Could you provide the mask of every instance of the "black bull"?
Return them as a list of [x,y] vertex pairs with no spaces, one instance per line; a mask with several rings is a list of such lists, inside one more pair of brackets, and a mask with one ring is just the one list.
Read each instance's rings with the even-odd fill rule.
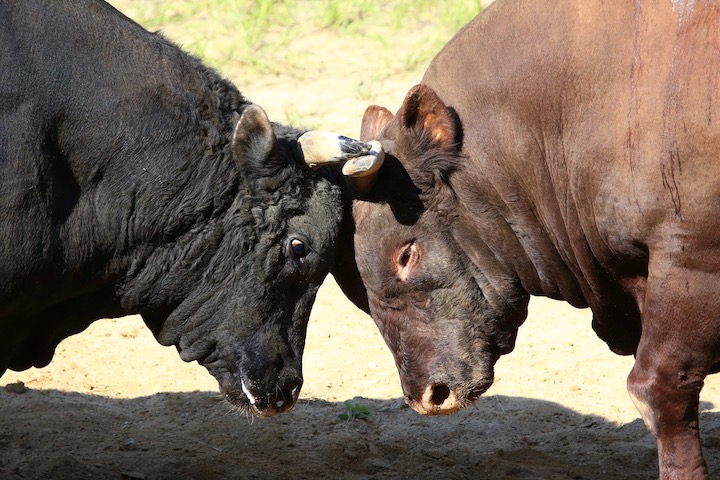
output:
[[[335,241],[343,224],[342,190],[312,171],[304,156],[312,157],[313,167],[325,159],[297,145],[303,131],[270,122],[262,110],[245,99],[232,84],[158,35],[149,33],[101,0],[10,0],[0,4],[0,371],[47,365],[61,339],[81,331],[98,318],[139,313],[162,345],[175,345],[184,361],[200,361],[217,379],[228,401],[260,415],[272,415],[293,407],[302,385],[301,358],[309,312],[317,291],[336,258]],[[338,160],[367,153],[365,145],[335,136],[328,156]]]

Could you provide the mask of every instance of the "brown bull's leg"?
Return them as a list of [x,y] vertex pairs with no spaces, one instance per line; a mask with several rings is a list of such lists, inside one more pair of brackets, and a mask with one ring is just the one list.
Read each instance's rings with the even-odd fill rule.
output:
[[661,480],[698,479],[709,479],[707,467],[702,455],[698,418],[699,396],[706,375],[716,361],[713,357],[717,349],[717,328],[713,326],[714,318],[708,317],[718,310],[715,298],[707,293],[707,274],[672,269],[661,279],[649,277],[642,314],[643,331],[636,355],[636,362],[628,378],[628,390],[646,425],[657,439]]
[[647,427],[657,440],[661,480],[698,479],[709,479],[706,465],[702,456],[699,432],[698,413],[699,395],[704,375],[697,373],[687,373],[677,366],[663,365],[663,361],[654,357],[662,354],[651,347],[641,348],[638,352],[637,361],[628,378],[628,390]]

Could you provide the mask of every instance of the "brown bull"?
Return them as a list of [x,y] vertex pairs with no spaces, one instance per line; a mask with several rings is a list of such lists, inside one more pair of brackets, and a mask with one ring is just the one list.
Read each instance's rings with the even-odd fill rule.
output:
[[356,262],[364,286],[348,272],[335,272],[340,285],[357,304],[369,309],[394,355],[408,403],[422,414],[446,414],[470,404],[492,384],[494,362],[514,348],[517,330],[525,319],[530,295],[546,296],[593,309],[593,329],[614,352],[637,357],[628,379],[629,393],[658,443],[661,479],[708,477],[701,451],[698,423],[699,395],[706,375],[718,371],[720,359],[720,5],[713,0],[581,1],[498,0],[456,35],[433,60],[421,83],[410,91],[396,116],[379,107],[369,107],[363,122],[363,138],[380,140],[386,159],[374,183],[366,181],[365,192],[354,205]]

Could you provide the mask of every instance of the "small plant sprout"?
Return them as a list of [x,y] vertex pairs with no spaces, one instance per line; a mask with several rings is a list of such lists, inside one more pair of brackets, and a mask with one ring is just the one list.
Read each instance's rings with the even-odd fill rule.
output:
[[345,412],[338,414],[338,417],[343,420],[347,420],[364,419],[368,418],[371,414],[369,408],[361,404],[353,402],[352,400],[346,400],[344,403],[346,410]]

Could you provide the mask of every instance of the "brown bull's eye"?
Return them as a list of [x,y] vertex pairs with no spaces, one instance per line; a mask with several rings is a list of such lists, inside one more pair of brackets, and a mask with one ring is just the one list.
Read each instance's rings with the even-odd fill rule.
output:
[[395,267],[397,276],[404,281],[408,279],[412,272],[417,267],[419,260],[419,252],[416,244],[412,241],[404,246],[399,252],[396,257],[396,263]]
[[309,254],[310,250],[305,244],[304,242],[298,239],[293,239],[290,245],[290,249],[293,255],[296,259],[300,259],[305,257]]
[[398,260],[399,264],[403,267],[407,266],[407,265],[410,260],[412,252],[411,251],[411,246],[408,246],[408,247],[404,249],[400,256]]

